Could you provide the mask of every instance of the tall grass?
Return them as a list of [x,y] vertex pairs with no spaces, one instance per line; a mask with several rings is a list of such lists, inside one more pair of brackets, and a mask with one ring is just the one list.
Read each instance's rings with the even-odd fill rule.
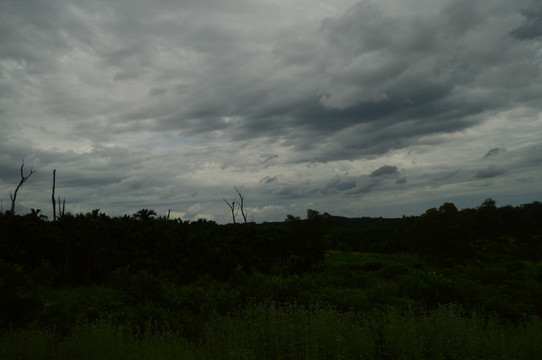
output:
[[415,314],[392,309],[374,311],[366,314],[342,313],[328,307],[319,307],[308,309],[293,305],[279,306],[269,304],[254,306],[240,313],[214,319],[209,325],[206,337],[205,358],[240,359],[425,359],[536,359],[542,354],[542,324],[536,320],[529,321],[519,327],[506,326],[494,319],[460,315],[460,309],[453,306],[444,306],[429,312]]
[[53,332],[40,330],[36,328],[24,330],[20,329],[8,331],[5,335],[0,338],[0,359],[20,360],[31,359],[63,360],[73,359],[84,360],[117,359],[137,359],[141,360],[152,359],[195,359],[193,348],[185,339],[167,331],[158,331],[148,327],[142,332],[129,328],[115,327],[105,322],[100,322],[95,325],[81,325],[75,326],[69,335],[60,337]]
[[444,359],[537,359],[542,353],[542,324],[537,320],[526,321],[522,326],[508,326],[490,318],[460,315],[460,310],[452,306],[444,306],[432,311],[423,313],[403,312],[393,309],[375,311],[367,313],[342,313],[324,305],[310,308],[293,305],[280,305],[269,303],[254,306],[223,316],[213,316],[206,325],[203,337],[196,343],[190,343],[176,333],[154,329],[147,325],[142,333],[127,328],[115,327],[103,322],[93,326],[77,326],[66,337],[58,338],[52,333],[34,329],[6,331],[0,338],[0,359],[18,359],[226,359]]

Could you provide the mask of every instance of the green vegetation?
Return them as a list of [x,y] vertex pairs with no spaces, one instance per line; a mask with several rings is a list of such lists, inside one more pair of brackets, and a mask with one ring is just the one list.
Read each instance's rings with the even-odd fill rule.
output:
[[307,221],[290,216],[285,223],[221,225],[206,221],[190,222],[157,218],[153,211],[144,209],[131,217],[111,218],[96,210],[88,214],[60,215],[57,221],[47,221],[37,210],[25,216],[0,215],[0,359],[120,359],[191,359],[295,359],[363,358],[372,359],[537,359],[542,346],[542,204],[536,202],[518,207],[497,207],[490,199],[476,209],[458,210],[449,202],[420,216],[400,219],[343,219],[309,210]]
[[244,310],[222,316],[214,316],[207,322],[201,341],[192,344],[177,333],[162,329],[158,330],[150,325],[143,332],[99,322],[91,326],[76,326],[60,342],[54,332],[44,332],[37,329],[11,330],[0,339],[0,354],[5,360],[18,359],[200,359],[337,359],[343,358],[386,359],[537,359],[542,351],[542,324],[538,321],[531,321],[518,328],[504,326],[494,318],[466,317],[455,306],[442,306],[432,311],[415,314],[411,312],[404,313],[393,309],[373,311],[364,314],[339,312],[330,307],[317,307],[307,308],[296,305],[279,306],[272,303],[250,306]]

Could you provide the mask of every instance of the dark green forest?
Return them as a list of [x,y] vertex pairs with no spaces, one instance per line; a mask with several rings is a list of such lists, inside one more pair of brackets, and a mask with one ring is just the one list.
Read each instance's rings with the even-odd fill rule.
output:
[[131,216],[109,217],[97,209],[85,214],[63,214],[51,222],[36,209],[25,215],[0,213],[0,332],[8,334],[15,329],[39,328],[64,337],[80,326],[105,323],[113,327],[129,327],[136,332],[151,328],[168,330],[195,344],[204,342],[210,327],[215,326],[217,317],[226,317],[265,304],[267,310],[295,306],[306,311],[315,307],[331,309],[338,314],[368,314],[376,310],[394,313],[421,314],[450,306],[465,319],[481,318],[514,327],[542,317],[542,203],[535,202],[518,206],[499,206],[490,198],[476,208],[459,210],[450,202],[419,215],[394,219],[372,218],[344,218],[308,209],[306,220],[289,215],[284,222],[219,225],[211,221],[200,220],[192,222],[156,216],[154,210],[142,209]]

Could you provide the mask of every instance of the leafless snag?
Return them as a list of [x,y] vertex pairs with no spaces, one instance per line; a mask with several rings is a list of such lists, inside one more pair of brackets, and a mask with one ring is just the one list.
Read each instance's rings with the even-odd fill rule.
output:
[[[53,221],[56,221],[56,211],[55,192],[56,174],[56,169],[54,169],[53,172],[53,177],[52,194],[52,198],[53,216]],[[60,202],[59,205],[60,207]]]
[[[55,195],[56,175],[56,169],[54,169],[53,172],[53,177],[52,196],[53,216],[53,220],[56,221],[57,217],[57,210],[56,206],[57,204],[55,199]],[[65,212],[65,198],[64,198],[62,203],[61,204],[60,197],[58,197],[58,216],[64,216]]]
[[22,186],[36,171],[31,168],[27,176],[24,175],[24,159],[23,161],[20,170],[21,179],[18,185],[15,190],[13,196],[10,192],[11,206],[10,213],[14,215],[16,197],[19,190]]
[[232,215],[233,223],[236,224],[236,218],[237,212],[235,210],[235,203],[234,199],[230,204],[226,199],[223,199],[224,201],[228,206],[231,210]]
[[234,186],[234,188],[238,195],[240,199],[240,208],[241,214],[243,218],[245,225],[247,222],[247,214],[244,209],[244,196],[243,196],[238,188]]
[[64,216],[65,212],[65,198],[63,198],[62,204],[62,208],[61,206],[60,197],[58,197],[58,210],[59,216]]

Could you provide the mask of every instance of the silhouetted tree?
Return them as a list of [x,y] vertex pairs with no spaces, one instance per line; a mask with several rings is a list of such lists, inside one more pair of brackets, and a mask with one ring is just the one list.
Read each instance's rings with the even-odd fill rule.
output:
[[315,220],[319,218],[321,216],[319,212],[315,210],[311,209],[307,209],[307,219],[310,220]]
[[143,220],[147,220],[157,215],[155,211],[151,209],[152,210],[146,209],[142,209],[140,210],[134,214],[134,218],[137,219]]
[[53,221],[56,221],[56,209],[55,196],[55,192],[56,174],[56,169],[54,169],[53,172],[53,177],[52,194],[52,198],[53,216]]
[[230,203],[225,199],[222,200],[227,204],[231,211],[232,215],[232,219],[234,224],[236,223],[236,218],[237,212],[235,210],[235,200],[234,200]]
[[23,161],[20,170],[21,179],[18,185],[15,190],[13,195],[11,194],[10,193],[11,202],[11,206],[10,213],[14,215],[15,207],[15,203],[18,191],[22,186],[36,171],[31,168],[27,176],[24,175],[24,159]]
[[239,203],[241,214],[243,218],[245,225],[247,222],[247,215],[244,209],[244,196],[243,196],[238,188],[234,186],[234,188],[238,195],[240,199],[240,203]]

